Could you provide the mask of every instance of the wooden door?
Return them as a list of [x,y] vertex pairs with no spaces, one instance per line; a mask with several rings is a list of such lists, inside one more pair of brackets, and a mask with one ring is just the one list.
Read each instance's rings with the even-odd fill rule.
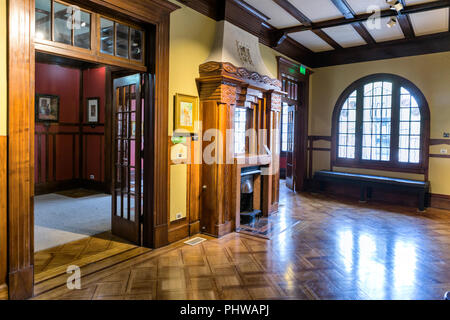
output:
[[295,192],[295,133],[296,105],[289,105],[287,109],[288,114],[287,119],[287,148],[285,152],[286,154],[286,186]]
[[142,169],[143,165],[142,153],[143,145],[143,106],[141,92],[141,76],[138,74],[114,80],[113,97],[113,149],[112,198],[112,233],[115,235],[139,245],[141,245],[141,226],[143,203],[143,185],[142,181],[143,175]]

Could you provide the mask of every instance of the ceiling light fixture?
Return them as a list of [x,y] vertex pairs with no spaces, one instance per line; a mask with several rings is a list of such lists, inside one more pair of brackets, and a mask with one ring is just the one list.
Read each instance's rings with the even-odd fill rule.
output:
[[394,27],[397,23],[397,22],[396,18],[392,17],[394,18],[391,18],[387,24],[387,27],[390,28]]
[[403,11],[404,7],[403,4],[399,1],[393,0],[386,0],[386,3],[390,5],[390,8],[391,10],[395,10],[399,13],[402,9]]

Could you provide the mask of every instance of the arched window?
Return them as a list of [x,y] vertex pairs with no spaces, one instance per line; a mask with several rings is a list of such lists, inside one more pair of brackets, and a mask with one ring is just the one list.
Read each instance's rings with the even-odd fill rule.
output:
[[336,105],[333,116],[333,146],[332,165],[396,171],[424,173],[428,166],[429,110],[425,97],[413,83],[399,76],[388,74],[376,74],[361,79],[355,82],[346,89],[340,97]]

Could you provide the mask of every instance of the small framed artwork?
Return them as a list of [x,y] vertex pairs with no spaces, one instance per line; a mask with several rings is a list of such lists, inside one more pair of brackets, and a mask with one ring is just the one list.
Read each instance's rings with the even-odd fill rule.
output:
[[59,96],[52,95],[36,94],[36,122],[59,122]]
[[98,98],[88,98],[87,101],[87,122],[91,124],[94,124],[99,122],[99,103],[100,99]]
[[195,121],[198,121],[198,98],[194,96],[183,95],[181,94],[176,94],[175,99],[175,123],[174,130],[183,130],[191,133],[195,133]]

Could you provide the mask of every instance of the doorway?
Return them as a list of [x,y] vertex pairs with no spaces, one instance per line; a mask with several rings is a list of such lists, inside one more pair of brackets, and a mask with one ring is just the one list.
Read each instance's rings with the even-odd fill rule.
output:
[[304,191],[306,187],[307,167],[308,118],[309,82],[310,71],[302,66],[282,57],[278,57],[278,72],[279,78],[282,84],[282,89],[286,94],[282,99],[280,144],[281,148],[280,159],[280,185],[284,185],[287,187],[279,190],[290,190],[296,192]]
[[[169,97],[168,90],[170,13],[179,7],[169,2],[162,6],[156,3],[150,3],[143,8],[139,3],[119,0],[114,2],[114,6],[109,5],[109,0],[103,1],[104,5],[98,4],[90,4],[91,21],[95,26],[90,34],[93,46],[89,49],[76,49],[72,45],[56,43],[52,37],[48,40],[37,38],[35,23],[37,1],[33,0],[9,1],[8,11],[9,31],[8,60],[9,69],[15,71],[8,73],[8,196],[8,278],[10,299],[25,299],[33,296],[34,284],[34,238],[33,234],[34,222],[34,142],[35,90],[35,51],[53,53],[59,56],[74,57],[84,61],[90,61],[122,67],[128,67],[139,72],[150,72],[154,80],[152,101],[158,101],[158,108],[150,107],[152,111],[151,123],[155,123],[146,136],[155,144],[146,151],[150,163],[146,175],[147,183],[151,184],[157,180],[159,190],[168,190],[168,156],[167,152],[168,138],[168,119]],[[100,55],[100,24],[102,16],[134,21],[144,26],[146,32],[143,36],[147,49],[142,55],[142,62],[138,63],[108,54]],[[150,206],[144,211],[150,214],[144,216],[144,245],[150,247],[161,247],[168,243],[167,192],[157,192],[150,189],[148,197],[152,199]],[[105,34],[105,42],[106,48],[114,36],[114,23]],[[123,48],[124,39],[118,45]],[[55,19],[46,19],[47,23]],[[45,30],[56,30],[51,27]]]
[[145,78],[131,70],[86,62],[70,58],[65,58],[37,52],[35,72],[36,87],[35,156],[34,247],[35,294],[48,285],[47,281],[65,274],[68,266],[75,265],[82,268],[96,262],[114,258],[115,261],[146,252],[136,249],[142,244],[140,233],[144,202],[142,195],[145,189],[142,169],[144,165],[143,152],[144,144],[145,92],[142,88]]

